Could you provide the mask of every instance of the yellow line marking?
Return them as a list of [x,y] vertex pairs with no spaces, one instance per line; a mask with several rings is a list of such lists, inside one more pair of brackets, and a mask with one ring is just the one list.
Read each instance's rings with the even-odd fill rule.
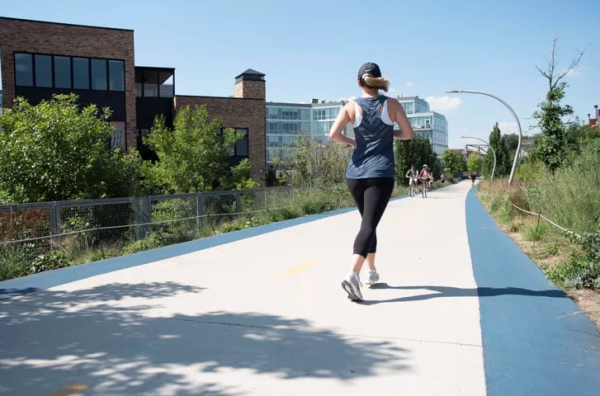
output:
[[316,261],[312,260],[314,261],[309,261],[303,264],[289,270],[282,275],[287,276],[293,275],[316,264]]
[[90,386],[89,385],[81,384],[71,384],[62,388],[47,395],[48,396],[75,396],[79,395],[83,392],[90,388]]

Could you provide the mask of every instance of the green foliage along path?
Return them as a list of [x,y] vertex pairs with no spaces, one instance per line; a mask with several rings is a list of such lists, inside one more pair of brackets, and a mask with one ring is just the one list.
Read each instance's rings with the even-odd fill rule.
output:
[[119,150],[109,151],[113,128],[109,121],[110,113],[108,109],[99,110],[96,106],[90,105],[80,110],[76,95],[58,95],[34,107],[21,98],[15,99],[14,109],[6,109],[4,116],[0,118],[0,202],[31,202],[129,196],[136,185],[141,160],[135,151],[124,153]]

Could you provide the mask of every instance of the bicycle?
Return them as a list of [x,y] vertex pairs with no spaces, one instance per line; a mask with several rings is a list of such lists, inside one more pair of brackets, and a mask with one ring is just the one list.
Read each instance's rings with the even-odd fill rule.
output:
[[427,198],[427,187],[428,179],[423,179],[425,178],[421,179],[422,190],[422,194],[423,198]]
[[409,188],[411,198],[416,196],[416,179],[417,178],[408,176],[407,179],[409,179]]

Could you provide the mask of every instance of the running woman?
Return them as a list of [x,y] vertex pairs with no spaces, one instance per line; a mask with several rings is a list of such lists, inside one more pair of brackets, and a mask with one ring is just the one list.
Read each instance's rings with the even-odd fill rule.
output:
[[[394,188],[395,166],[393,147],[393,139],[409,140],[413,138],[414,134],[409,121],[402,107],[397,100],[380,94],[380,90],[387,92],[389,87],[389,80],[383,76],[379,67],[376,63],[365,63],[359,68],[357,84],[362,90],[362,96],[346,104],[339,114],[331,128],[329,135],[334,141],[354,147],[353,153],[346,170],[346,183],[362,218],[359,232],[354,241],[351,265],[352,269],[342,281],[342,287],[352,301],[362,301],[360,274],[363,265],[366,260],[369,270],[368,284],[375,284],[380,278],[375,266],[375,257],[377,246],[376,228],[386,208]],[[355,139],[343,135],[342,131],[349,122],[354,126]],[[400,130],[394,131],[394,121],[398,124]]]

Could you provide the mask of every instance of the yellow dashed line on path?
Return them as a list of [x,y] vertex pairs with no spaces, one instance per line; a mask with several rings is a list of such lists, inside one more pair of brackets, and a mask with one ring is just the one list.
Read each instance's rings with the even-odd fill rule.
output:
[[316,261],[312,260],[314,261],[309,261],[303,264],[291,269],[287,271],[282,275],[287,276],[293,275],[316,264]]
[[47,395],[48,396],[76,396],[80,395],[85,391],[91,387],[89,385],[81,384],[71,384],[62,388]]

